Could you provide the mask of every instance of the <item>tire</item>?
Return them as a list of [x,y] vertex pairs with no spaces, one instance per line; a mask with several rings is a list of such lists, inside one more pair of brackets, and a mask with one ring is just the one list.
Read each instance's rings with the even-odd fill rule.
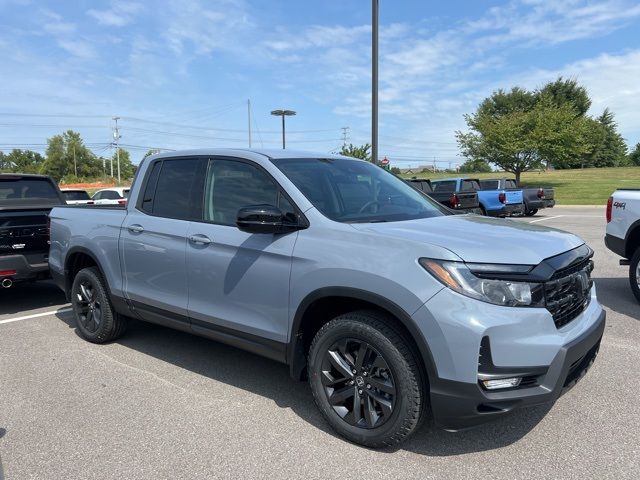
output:
[[535,216],[538,211],[538,209],[533,209],[525,212],[525,216]]
[[482,214],[483,216],[487,216],[488,215],[486,210],[484,206],[480,205],[480,210],[481,208]]
[[629,274],[630,286],[632,291],[638,302],[640,302],[640,248],[637,248],[630,261],[629,268]]
[[96,266],[80,270],[75,277],[72,286],[71,297],[77,331],[82,338],[93,343],[105,343],[119,338],[126,331],[127,319],[114,311],[109,299],[105,281]]
[[308,360],[309,381],[315,402],[325,419],[338,434],[355,443],[373,448],[397,445],[414,432],[426,415],[425,381],[416,360],[417,356],[402,335],[390,326],[389,318],[373,311],[357,311],[338,316],[323,326],[317,333],[310,348]]

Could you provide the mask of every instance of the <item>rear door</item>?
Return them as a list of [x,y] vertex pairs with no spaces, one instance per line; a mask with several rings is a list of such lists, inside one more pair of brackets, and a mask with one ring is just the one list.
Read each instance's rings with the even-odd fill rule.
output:
[[187,236],[191,219],[200,217],[202,189],[205,161],[198,158],[176,158],[155,161],[148,169],[142,186],[137,204],[129,207],[128,214],[123,225],[120,240],[121,257],[123,261],[124,290],[138,313],[145,320],[188,330],[186,251]]
[[269,174],[256,164],[241,159],[211,158],[206,178],[202,221],[191,223],[187,251],[187,269],[189,281],[189,313],[194,331],[217,338],[236,339],[257,345],[263,354],[276,359],[282,352],[281,347],[286,341],[288,333],[288,316],[289,284],[293,249],[298,233],[294,232],[283,234],[253,234],[240,231],[236,225],[238,209],[250,205],[267,204],[277,206],[286,213],[294,214],[294,207]]

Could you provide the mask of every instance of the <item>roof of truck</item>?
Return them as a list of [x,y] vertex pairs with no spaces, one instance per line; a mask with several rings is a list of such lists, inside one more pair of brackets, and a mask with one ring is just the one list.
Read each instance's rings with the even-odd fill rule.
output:
[[219,156],[240,156],[248,154],[259,154],[273,159],[290,158],[346,158],[344,156],[322,152],[315,152],[284,149],[256,149],[234,148],[205,148],[201,149],[183,150],[161,153],[151,156],[154,158],[160,158],[182,156]]

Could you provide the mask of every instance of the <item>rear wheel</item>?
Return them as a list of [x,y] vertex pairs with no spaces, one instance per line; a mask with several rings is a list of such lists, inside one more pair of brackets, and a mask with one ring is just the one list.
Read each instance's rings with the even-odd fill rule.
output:
[[535,216],[538,211],[538,209],[532,209],[525,212],[526,217],[527,216]]
[[72,299],[72,304],[78,332],[84,339],[94,343],[103,343],[114,340],[122,335],[126,329],[127,319],[114,311],[110,303],[105,282],[96,266],[80,270],[74,279],[71,295]]
[[341,435],[353,442],[370,447],[390,446],[400,443],[416,429],[420,422],[425,405],[425,398],[420,373],[415,356],[402,336],[389,326],[389,320],[376,312],[360,311],[341,315],[323,326],[314,338],[309,354],[309,380],[316,404],[329,424]]
[[631,289],[638,302],[640,302],[640,248],[637,248],[630,261],[629,273],[629,277]]

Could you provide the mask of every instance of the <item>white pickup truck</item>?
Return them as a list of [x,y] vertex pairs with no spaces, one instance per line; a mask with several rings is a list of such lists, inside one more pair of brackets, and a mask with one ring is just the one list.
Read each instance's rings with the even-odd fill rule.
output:
[[640,303],[640,189],[617,189],[608,200],[606,213],[607,225],[605,239],[605,244],[609,249],[623,258],[620,262],[621,265],[629,265],[629,276],[631,289]]

